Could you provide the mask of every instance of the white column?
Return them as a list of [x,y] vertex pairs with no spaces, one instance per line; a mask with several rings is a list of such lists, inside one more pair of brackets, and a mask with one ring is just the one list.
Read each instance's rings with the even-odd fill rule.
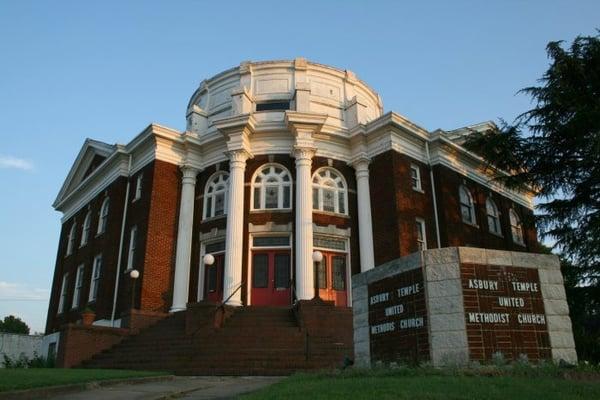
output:
[[371,207],[370,197],[368,160],[362,159],[354,163],[357,183],[357,201],[358,203],[359,241],[361,272],[368,271],[374,267],[374,256],[373,241]]
[[313,246],[312,198],[311,167],[314,149],[308,148],[295,148],[294,152],[296,169],[296,202],[295,206],[296,214],[296,246],[295,250],[296,260],[296,295],[299,300],[308,300],[314,298],[314,270],[312,258]]
[[170,312],[175,312],[185,310],[188,299],[190,263],[191,261],[192,237],[194,206],[196,177],[198,172],[196,168],[185,165],[181,167],[183,173],[178,227],[174,281],[173,296],[173,303]]
[[244,174],[248,153],[244,150],[236,150],[229,153],[230,163],[229,188],[227,210],[227,218],[224,273],[224,301],[231,296],[227,303],[229,305],[238,306],[242,306],[241,297],[242,289],[239,287],[242,281],[243,226],[244,192]]

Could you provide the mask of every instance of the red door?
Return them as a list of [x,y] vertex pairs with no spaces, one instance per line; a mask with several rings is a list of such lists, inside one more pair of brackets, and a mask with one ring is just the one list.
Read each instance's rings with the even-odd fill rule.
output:
[[224,254],[213,255],[215,260],[211,266],[205,265],[205,272],[204,299],[210,302],[219,303],[223,301],[223,282],[224,260]]
[[282,306],[291,304],[290,276],[291,268],[289,250],[266,250],[252,252],[252,268],[251,275],[252,279],[251,296],[251,305],[258,305]]
[[347,302],[346,255],[342,253],[323,252],[323,260],[319,263],[317,271],[318,277],[319,297],[324,300],[334,301],[336,306],[347,307]]

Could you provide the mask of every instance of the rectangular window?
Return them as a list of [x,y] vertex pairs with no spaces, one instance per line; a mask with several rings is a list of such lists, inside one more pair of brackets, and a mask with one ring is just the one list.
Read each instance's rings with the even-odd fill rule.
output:
[[208,272],[207,271],[208,279],[208,292],[215,292],[217,288],[217,266],[215,265],[210,265],[212,266],[207,266]]
[[318,288],[321,289],[326,289],[327,287],[327,257],[323,257],[322,261],[319,263],[317,263],[317,280]]
[[205,249],[205,253],[208,254],[214,253],[221,252],[225,250],[225,241],[219,241],[221,242],[209,243],[211,244],[206,244]]
[[256,209],[260,209],[261,207],[261,202],[260,191],[261,191],[260,187],[255,187],[253,191],[253,208]]
[[412,185],[412,188],[417,191],[422,191],[422,186],[421,182],[420,169],[417,165],[413,164],[411,164],[410,169]]
[[253,271],[252,278],[254,288],[268,288],[268,254],[253,254],[253,263],[252,267]]
[[275,254],[275,288],[290,288],[290,254]]
[[65,303],[66,305],[68,278],[68,273],[65,273],[63,276],[59,301],[58,310],[58,314],[64,313]]
[[279,207],[278,194],[279,190],[279,186],[273,185],[271,186],[266,186],[265,189],[265,208],[268,209],[278,208]]
[[140,197],[141,199],[142,191],[143,176],[141,173],[137,175],[136,182],[134,199],[132,200],[138,200]]
[[75,284],[75,290],[74,288],[72,307],[74,309],[79,307],[80,303],[81,292],[83,285],[83,281],[84,265],[82,264],[77,268]]
[[290,108],[290,102],[288,101],[280,101],[276,102],[272,102],[258,103],[256,105],[256,111],[278,111],[289,110]]
[[313,208],[313,209],[318,210],[319,208],[319,191],[317,188],[313,188],[312,190]]
[[100,279],[102,267],[102,255],[100,254],[94,258],[93,267],[90,286],[89,297],[89,301],[95,301],[97,297]]
[[215,204],[215,209],[214,216],[219,216],[224,214],[225,204],[225,194],[226,193],[223,192],[215,194],[214,200]]
[[290,242],[289,236],[270,236],[260,237],[253,237],[253,247],[272,247],[289,246]]
[[127,265],[127,270],[130,270],[134,268],[135,256],[136,249],[137,243],[137,226],[131,227],[130,236],[129,249]]
[[345,290],[346,284],[346,258],[342,256],[335,256],[332,258],[333,268],[333,277],[332,288],[335,290]]
[[417,242],[417,246],[419,251],[425,250],[427,249],[426,232],[425,220],[418,218],[417,217],[415,226],[416,228]]
[[323,211],[330,212],[335,212],[335,192],[332,190],[327,189],[323,189],[322,191],[323,195]]
[[346,240],[326,237],[327,236],[313,235],[313,247],[323,248],[330,249],[346,251]]

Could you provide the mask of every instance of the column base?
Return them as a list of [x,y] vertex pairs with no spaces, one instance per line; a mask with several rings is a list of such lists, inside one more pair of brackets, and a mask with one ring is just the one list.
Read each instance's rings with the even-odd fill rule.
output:
[[225,303],[226,305],[231,306],[238,307],[243,306],[243,303],[239,300],[235,299],[231,299],[226,303]]
[[186,307],[184,305],[183,307],[179,306],[173,306],[169,311],[169,313],[173,313],[183,311],[187,310],[186,309]]

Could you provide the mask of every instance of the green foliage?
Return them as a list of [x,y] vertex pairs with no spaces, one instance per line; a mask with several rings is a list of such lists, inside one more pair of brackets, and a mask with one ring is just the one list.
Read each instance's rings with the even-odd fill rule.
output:
[[12,358],[4,354],[2,363],[3,367],[8,369],[31,368],[55,368],[55,360],[51,358],[47,358],[40,356],[36,351],[31,359],[21,353],[19,357]]
[[531,96],[534,107],[521,115],[510,125],[503,122],[499,132],[473,133],[465,143],[466,147],[487,159],[491,165],[510,172],[512,176],[502,176],[499,172],[496,178],[511,187],[529,186],[537,191],[540,201],[536,217],[541,234],[554,240],[555,247],[569,263],[563,268],[573,321],[578,353],[581,358],[600,361],[600,103],[600,36],[576,37],[569,48],[565,48],[562,42],[550,42],[547,47],[547,53],[551,61],[549,68],[539,81],[539,86],[526,87],[520,92]]
[[30,368],[22,369],[0,369],[0,391],[19,390],[31,388],[72,384],[100,381],[115,379],[124,379],[140,377],[160,376],[169,375],[163,372],[151,371],[117,370],[103,369],[79,369],[45,368]]
[[23,321],[18,317],[12,316],[14,315],[9,315],[4,318],[0,323],[0,332],[22,334],[29,334],[30,330],[29,326]]
[[586,366],[587,370],[581,372],[579,368],[566,371],[551,363],[532,365],[521,361],[499,367],[492,365],[479,365],[475,368],[455,368],[409,367],[362,369],[350,369],[342,371],[327,371],[310,374],[297,374],[265,389],[242,397],[244,399],[375,399],[409,399],[413,400],[452,399],[539,399],[542,393],[545,400],[559,400],[600,398],[599,369]]

